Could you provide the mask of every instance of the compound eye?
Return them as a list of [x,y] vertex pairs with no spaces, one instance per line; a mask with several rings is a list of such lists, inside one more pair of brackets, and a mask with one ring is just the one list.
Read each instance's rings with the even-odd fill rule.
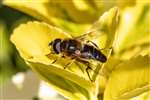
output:
[[61,39],[55,39],[53,43],[52,43],[54,51],[56,52],[54,53],[58,53],[56,54],[60,53],[61,49],[60,51],[60,47]]

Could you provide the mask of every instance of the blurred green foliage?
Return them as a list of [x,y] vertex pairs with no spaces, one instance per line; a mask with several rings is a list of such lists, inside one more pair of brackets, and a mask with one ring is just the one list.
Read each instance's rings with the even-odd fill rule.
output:
[[21,23],[25,23],[25,22],[33,19],[33,18],[25,14],[12,9],[6,6],[2,5],[0,7],[0,35],[1,39],[0,44],[1,44],[0,55],[0,79],[3,79],[3,83],[4,82],[9,79],[10,79],[12,75],[16,74],[18,72],[23,72],[27,70],[28,68],[27,66],[16,50],[16,49],[12,43],[10,41],[10,36],[14,28],[18,26]]

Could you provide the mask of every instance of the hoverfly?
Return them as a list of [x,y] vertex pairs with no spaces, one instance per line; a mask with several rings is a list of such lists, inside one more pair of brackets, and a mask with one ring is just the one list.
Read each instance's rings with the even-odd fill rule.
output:
[[[83,40],[86,36],[91,35],[93,35],[93,32],[89,32],[89,33],[81,35],[81,36],[76,37],[72,38],[68,38],[64,39],[58,38],[55,39],[49,43],[49,46],[51,46],[54,53],[57,54],[61,54],[63,58],[64,57],[70,57],[72,59],[80,62],[87,65],[86,71],[90,80],[92,81],[92,80],[89,74],[88,70],[93,68],[90,67],[89,60],[99,61],[97,62],[105,63],[107,60],[107,58],[101,51],[95,43],[91,41],[87,41],[84,43],[83,44]],[[69,63],[63,68],[65,69],[70,63]],[[57,59],[52,62],[53,63],[54,63],[58,60]],[[89,44],[90,43],[92,44]]]

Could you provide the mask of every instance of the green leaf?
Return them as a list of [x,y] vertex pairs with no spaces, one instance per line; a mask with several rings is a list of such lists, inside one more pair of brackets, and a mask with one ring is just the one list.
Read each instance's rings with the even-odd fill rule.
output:
[[[99,19],[91,28],[91,30],[88,30],[95,33],[96,39],[93,39],[93,43],[94,41],[97,45],[98,43],[99,48],[102,49],[108,49],[110,50],[102,50],[102,51],[107,57],[108,58],[109,58],[111,51],[112,50],[108,48],[112,48],[113,47],[113,43],[115,39],[116,35],[116,29],[118,25],[119,12],[117,7],[113,7],[115,8],[111,8],[108,12],[105,12]],[[93,76],[94,81],[96,77],[100,70],[102,65],[100,65],[96,67],[95,72]],[[90,40],[92,41],[92,37]]]
[[150,98],[150,91],[146,91],[148,92],[145,92],[141,94],[138,96],[132,98],[129,100],[149,100]]
[[88,24],[81,24],[75,23],[67,20],[56,18],[58,19],[54,19],[53,21],[57,27],[58,27],[66,31],[66,32],[70,32],[68,33],[72,35],[70,36],[77,37],[75,36],[80,36],[80,35],[85,33],[85,29],[86,30],[92,25]]
[[[89,24],[90,21],[90,23],[97,19],[98,15],[94,14],[97,12],[93,13],[89,13],[92,11],[89,8],[91,6],[86,5],[83,0],[83,2],[81,2],[87,6],[88,9],[83,10],[79,9],[78,9],[77,5],[78,1],[76,2],[75,0],[65,1],[67,0],[55,1],[39,0],[38,2],[32,1],[23,1],[25,0],[20,1],[16,0],[17,1],[4,0],[3,3],[5,5],[23,12],[39,20],[41,20],[52,25],[54,25],[63,29],[70,32],[72,32],[78,34],[74,36],[76,36],[79,34],[83,33]],[[86,19],[85,17],[86,15]]]
[[69,35],[54,27],[50,26],[45,23],[35,22],[28,22],[27,24],[23,24],[19,26],[19,27],[15,29],[11,37],[11,41],[15,44],[17,48],[20,52],[23,58],[28,59],[33,57],[42,56],[50,53],[49,47],[48,46],[49,42],[50,42],[56,38],[60,38],[59,37],[63,38],[70,37]]
[[45,0],[41,0],[37,2],[33,1],[28,1],[24,0],[20,1],[17,0],[13,1],[7,0],[3,0],[3,4],[13,8],[19,10],[28,14],[38,19],[43,20],[49,23],[52,23],[51,18],[50,16],[54,14],[52,13],[47,12],[46,6],[43,4],[49,1]]
[[[122,12],[122,16],[120,22],[120,24],[118,30],[118,38],[115,44],[115,48],[114,49],[115,53],[119,54],[118,56],[123,59],[128,59],[132,57],[141,54],[138,52],[140,52],[145,49],[150,47],[150,41],[149,37],[150,33],[150,28],[145,26],[149,26],[150,20],[149,18],[150,16],[149,4],[147,3],[137,3],[137,5],[133,7],[129,7],[124,9]],[[144,49],[143,48],[144,45]],[[148,55],[148,52],[147,53]]]
[[[4,0],[3,3],[3,4],[16,9],[28,14],[38,19],[43,20],[51,24],[53,23],[53,18],[61,18],[72,21],[79,23],[90,23],[97,19],[98,15],[99,16],[94,8],[90,7],[90,5],[87,5],[86,2],[84,2],[84,0],[82,2],[80,1],[79,3],[82,3],[79,8],[79,6],[77,6],[77,2],[73,0],[66,1],[66,0],[57,1],[39,0],[38,2],[34,1],[28,1],[24,0],[20,1],[17,0],[13,1],[8,0]],[[83,7],[81,7],[82,4],[86,5]],[[85,17],[86,15],[86,19]]]
[[[19,27],[15,29],[11,37],[11,41],[15,44],[19,52],[26,62],[31,65],[31,68],[37,72],[40,77],[41,75],[43,79],[44,79],[50,84],[57,88],[59,88],[58,91],[64,95],[66,96],[73,97],[72,91],[73,92],[77,93],[77,97],[75,94],[74,97],[75,98],[83,98],[83,97],[88,99],[93,97],[94,94],[93,94],[95,87],[95,85],[89,81],[88,81],[84,78],[87,78],[87,75],[83,75],[86,73],[84,73],[79,69],[77,65],[73,64],[69,69],[72,71],[66,70],[68,69],[64,70],[63,66],[71,60],[60,58],[60,56],[54,55],[47,55],[50,54],[51,50],[48,45],[49,43],[50,42],[57,38],[71,38],[70,36],[59,29],[55,27],[53,27],[45,23],[39,22],[33,21],[35,22],[28,22],[27,24],[23,24],[19,26]],[[54,59],[58,59],[56,58],[60,59],[55,64],[51,64]],[[69,90],[68,89],[68,84],[70,85]],[[85,68],[87,67],[83,66],[81,66]]]
[[108,60],[107,61],[107,62],[103,68],[102,67],[101,71],[104,75],[105,77],[109,78],[110,75],[115,68],[116,67],[122,62],[121,60],[112,56],[110,56]]
[[[57,5],[57,3],[60,4],[61,7],[64,8],[65,11],[67,16],[70,17],[71,20],[78,23],[90,23],[96,20],[99,15],[96,13],[95,9],[90,7],[90,5],[87,5],[85,1],[83,0],[77,1],[73,0],[65,1],[67,0],[62,0],[60,1],[55,1],[56,3]],[[81,8],[81,6],[83,6],[83,4],[86,6],[82,7],[82,8],[83,8],[85,9],[81,9],[79,9],[78,5],[77,7],[77,2],[78,4],[81,3],[80,6],[80,7]],[[86,15],[86,19],[85,17]]]
[[150,62],[149,64],[150,57],[148,56],[143,56],[145,57],[140,56],[135,58],[134,58],[127,61],[123,62],[117,66],[118,67],[114,70],[113,70],[112,74],[111,74],[106,87],[104,94],[104,100],[109,100],[107,99],[116,100],[128,99],[134,96],[140,95],[139,94],[144,92],[150,90]]
[[94,89],[94,85],[93,85],[90,83],[85,81],[83,78],[79,77],[78,76],[63,69],[61,69],[51,65],[51,66],[46,65],[39,63],[28,62],[31,67],[41,78],[42,79],[49,83],[51,87],[52,86],[55,89],[61,94],[65,96],[66,98],[75,100],[84,99],[86,98],[86,100],[91,100],[92,95],[90,94],[89,90],[91,90],[91,94],[93,89]]

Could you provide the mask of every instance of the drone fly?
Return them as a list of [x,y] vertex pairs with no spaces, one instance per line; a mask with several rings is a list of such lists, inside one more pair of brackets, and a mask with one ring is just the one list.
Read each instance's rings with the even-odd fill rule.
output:
[[[82,40],[86,35],[85,33],[84,35],[82,35],[78,37],[73,38],[69,38],[63,39],[57,38],[51,42],[50,41],[49,46],[51,46],[55,54],[61,54],[63,58],[64,57],[69,57],[74,60],[78,61],[87,65],[86,71],[90,80],[92,81],[89,74],[88,70],[92,68],[89,65],[89,61],[87,60],[92,60],[97,61],[103,63],[105,63],[107,60],[106,56],[103,54],[95,43],[91,41],[86,41],[86,43],[82,43]],[[55,63],[57,61],[55,60],[51,63]],[[67,64],[64,68],[65,68],[71,63]],[[87,36],[88,35],[90,34],[87,34]],[[88,43],[90,42],[91,44]]]

